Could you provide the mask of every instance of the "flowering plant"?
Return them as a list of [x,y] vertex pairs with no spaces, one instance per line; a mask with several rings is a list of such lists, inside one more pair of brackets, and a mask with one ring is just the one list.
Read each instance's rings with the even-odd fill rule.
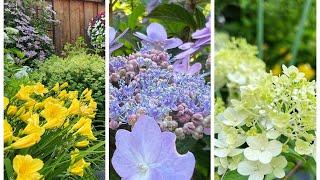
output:
[[[255,47],[245,44],[245,40],[232,40],[231,46],[227,45],[216,52],[216,59],[215,66],[218,72],[217,77],[223,80],[220,86],[216,89],[215,144],[215,157],[216,173],[228,179],[236,174],[244,176],[249,176],[249,179],[282,178],[292,169],[294,164],[308,160],[309,163],[315,165],[315,118],[316,106],[315,81],[309,82],[301,72],[294,66],[287,67],[283,64],[283,74],[278,76],[274,76],[270,73],[263,72],[265,64],[255,57]],[[222,86],[227,86],[229,90],[229,96],[226,98],[225,94],[217,93]],[[232,67],[225,71],[220,67],[224,64],[234,63]],[[245,64],[241,61],[247,60]],[[252,62],[247,65],[248,61]]]
[[[193,164],[191,159],[185,162],[185,166],[189,167],[183,171],[170,162],[174,159],[178,161],[177,157],[172,156],[160,158],[168,158],[165,163],[168,170],[160,170],[164,164],[153,167],[152,158],[159,158],[158,156],[150,157],[146,157],[145,166],[141,166],[143,172],[138,169],[136,174],[129,174],[134,171],[125,172],[125,168],[121,165],[126,157],[122,156],[127,143],[132,143],[127,137],[122,129],[127,128],[132,129],[132,141],[139,141],[146,147],[151,147],[144,150],[138,149],[132,150],[144,155],[154,147],[149,139],[153,138],[143,129],[154,128],[153,134],[159,131],[158,136],[154,136],[154,141],[161,139],[160,130],[164,133],[177,138],[177,148],[178,152],[187,153],[196,142],[204,142],[208,137],[210,126],[210,86],[206,81],[200,71],[201,67],[189,66],[189,59],[182,64],[172,64],[173,59],[167,50],[176,48],[183,43],[179,38],[168,38],[166,31],[162,25],[158,23],[151,23],[147,28],[147,35],[139,32],[133,34],[142,40],[142,46],[140,50],[127,56],[110,57],[109,68],[109,76],[110,105],[109,109],[110,115],[109,124],[111,129],[111,133],[116,133],[115,141],[116,147],[112,162],[116,172],[122,177],[139,177],[143,179],[147,179],[157,174],[163,177],[179,177],[183,179],[189,179],[193,174],[194,168],[190,168]],[[170,143],[164,140],[169,149],[175,149],[176,144],[174,142]],[[159,153],[167,152],[167,149],[159,149]],[[140,136],[150,137],[138,140]],[[153,126],[150,122],[156,122]],[[161,164],[160,159],[159,162],[153,164]],[[174,168],[176,173],[172,173]],[[177,153],[170,152],[173,155]]]
[[96,113],[97,104],[91,96],[92,90],[86,89],[80,94],[76,91],[67,91],[68,83],[66,82],[62,84],[57,83],[52,89],[48,89],[43,85],[39,83],[32,85],[22,85],[17,94],[11,99],[4,97],[5,120],[4,121],[4,148],[5,176],[9,179],[15,178],[19,180],[26,179],[40,179],[48,177],[61,178],[65,178],[73,176],[85,177],[92,176],[92,169],[97,168],[95,164],[90,165],[90,162],[98,162],[94,160],[103,159],[103,154],[99,149],[103,148],[104,142],[97,139],[97,133],[91,125]]
[[97,16],[93,18],[89,24],[87,32],[90,39],[91,44],[96,50],[104,52],[105,44],[105,27],[106,29],[105,22],[105,12],[102,12],[97,15]]
[[16,48],[24,54],[23,59],[19,56],[14,56],[14,60],[17,64],[21,64],[31,66],[35,66],[37,62],[33,60],[42,61],[47,57],[51,55],[53,51],[53,47],[52,40],[44,33],[40,33],[31,23],[31,18],[23,12],[25,12],[24,8],[14,3],[8,2],[10,3],[5,3],[5,10],[4,14],[5,18],[5,26],[15,28],[20,32],[13,37],[13,42],[9,43],[5,43],[5,48],[9,49],[10,48]]

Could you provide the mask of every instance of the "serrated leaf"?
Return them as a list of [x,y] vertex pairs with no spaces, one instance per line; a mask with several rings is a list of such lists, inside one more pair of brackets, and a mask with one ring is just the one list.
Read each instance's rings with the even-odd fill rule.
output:
[[173,4],[162,4],[155,8],[148,16],[150,18],[152,18],[157,19],[183,23],[193,28],[194,29],[196,29],[196,23],[191,13],[190,13],[185,9],[179,5]]

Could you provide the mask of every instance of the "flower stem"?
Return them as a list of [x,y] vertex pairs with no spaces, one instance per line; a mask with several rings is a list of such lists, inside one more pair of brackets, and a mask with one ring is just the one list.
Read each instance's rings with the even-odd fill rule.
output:
[[285,180],[291,179],[289,178],[292,177],[302,165],[303,164],[302,161],[298,161],[294,168],[282,179]]

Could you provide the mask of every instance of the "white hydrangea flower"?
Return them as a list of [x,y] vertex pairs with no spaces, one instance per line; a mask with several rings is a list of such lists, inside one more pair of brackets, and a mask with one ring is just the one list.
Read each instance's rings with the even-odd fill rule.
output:
[[270,164],[272,168],[272,173],[273,173],[275,177],[279,178],[283,178],[285,176],[285,172],[284,169],[287,165],[287,161],[285,157],[283,156],[280,156],[273,158]]
[[256,136],[251,136],[247,137],[246,141],[249,147],[247,147],[244,151],[244,155],[248,160],[255,161],[259,161],[264,164],[267,164],[271,162],[272,158],[277,156],[281,153],[282,149],[282,143],[276,140],[273,140],[269,142],[267,137],[264,135],[260,134]]
[[237,169],[238,173],[245,176],[249,176],[248,180],[263,180],[265,174],[266,175],[272,173],[272,166],[271,168],[270,164],[263,164],[258,161],[252,161],[244,160],[238,164],[238,168]]
[[246,114],[242,111],[240,111],[230,107],[228,107],[224,112],[219,114],[217,118],[217,119],[225,124],[225,125],[230,126],[237,126],[242,125],[244,124],[244,120],[247,118],[247,114]]
[[241,154],[243,151],[244,150],[236,147],[238,147],[245,143],[246,139],[246,136],[240,134],[234,133],[236,134],[224,134],[222,133],[218,135],[218,139],[215,139],[215,150],[214,152],[215,156],[223,158],[224,157],[231,156],[235,156]]
[[311,155],[313,153],[313,149],[314,149],[311,145],[311,144],[303,140],[299,139],[297,139],[295,143],[295,147],[294,149],[298,154],[303,155]]
[[228,157],[220,158],[216,157],[215,160],[215,167],[217,167],[217,173],[220,175],[225,174],[227,170],[231,170],[232,171],[237,169],[239,163],[242,159],[243,156],[241,155],[236,155],[238,156]]

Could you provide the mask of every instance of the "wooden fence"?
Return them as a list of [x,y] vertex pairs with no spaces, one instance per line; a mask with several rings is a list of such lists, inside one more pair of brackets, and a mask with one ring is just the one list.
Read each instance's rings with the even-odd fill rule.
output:
[[48,2],[52,4],[53,8],[56,12],[55,19],[60,21],[60,23],[54,27],[52,35],[55,46],[56,51],[59,55],[63,47],[67,42],[71,43],[75,42],[77,38],[81,36],[85,38],[88,43],[87,30],[88,26],[91,19],[96,16],[99,12],[105,11],[104,1],[100,0],[52,0]]

